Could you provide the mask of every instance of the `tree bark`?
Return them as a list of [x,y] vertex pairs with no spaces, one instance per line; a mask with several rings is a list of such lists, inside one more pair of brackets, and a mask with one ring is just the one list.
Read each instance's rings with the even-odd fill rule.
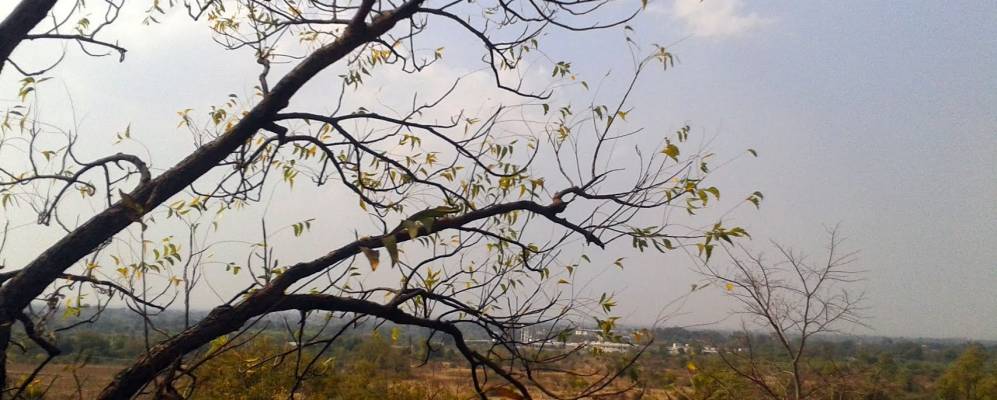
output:
[[198,149],[166,172],[134,190],[129,196],[142,208],[137,210],[120,200],[65,236],[22,269],[0,289],[0,307],[9,310],[21,310],[67,269],[107,240],[174,195],[178,193],[217,165],[271,121],[274,114],[286,107],[291,97],[309,80],[323,69],[343,58],[353,50],[386,32],[399,20],[413,14],[421,0],[409,3],[392,13],[385,13],[365,29],[348,29],[340,39],[317,50],[279,81],[269,94],[227,133]]
[[[254,292],[242,302],[234,306],[224,305],[214,308],[205,319],[176,336],[159,344],[142,356],[130,367],[120,372],[104,390],[98,399],[106,400],[130,398],[167,366],[184,355],[201,347],[217,337],[236,331],[252,318],[265,314],[279,311],[304,308],[305,300],[323,298],[323,304],[350,305],[350,308],[336,308],[337,311],[360,312],[401,323],[385,315],[400,318],[404,316],[413,317],[395,308],[371,302],[325,295],[287,295],[284,291],[299,280],[361,253],[361,248],[381,248],[386,237],[393,236],[397,244],[413,239],[405,229],[401,228],[383,235],[361,239],[350,243],[314,260],[293,265],[261,289]],[[442,219],[434,223],[431,230],[424,228],[418,234],[424,236],[517,210],[527,210],[549,218],[565,209],[566,203],[558,201],[546,206],[527,200],[493,205],[450,218]],[[354,308],[361,303],[365,308]],[[380,313],[370,313],[371,309]],[[394,311],[384,314],[389,309]]]
[[41,22],[58,1],[56,0],[22,0],[4,20],[0,24],[0,74],[2,74],[3,68],[13,51],[30,31]]
[[[271,123],[274,115],[287,106],[292,96],[320,71],[346,57],[350,52],[387,32],[398,22],[414,14],[423,0],[411,0],[392,11],[381,13],[369,24],[365,23],[365,16],[358,16],[357,23],[347,28],[339,39],[316,50],[279,81],[268,95],[255,106],[227,133],[199,148],[183,160],[162,174],[132,191],[128,203],[121,200],[93,217],[61,239],[24,267],[0,288],[0,353],[5,353],[9,344],[9,330],[15,315],[39,295],[67,269],[105,242],[163,202],[184,189],[217,165],[264,127]],[[0,41],[10,52],[17,42],[10,40],[20,32],[26,32],[32,28],[27,23],[40,14],[39,21],[47,12],[39,12],[47,4],[50,9],[56,0],[24,0],[3,23],[0,29],[7,29],[13,36],[7,35],[8,31],[0,30]],[[0,374],[0,387],[5,387],[5,375]]]

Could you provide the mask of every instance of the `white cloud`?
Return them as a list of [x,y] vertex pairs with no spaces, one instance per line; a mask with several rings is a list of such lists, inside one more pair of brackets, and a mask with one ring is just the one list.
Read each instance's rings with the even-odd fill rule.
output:
[[701,37],[712,37],[716,38],[736,36],[772,23],[773,19],[760,16],[756,13],[744,13],[743,8],[744,4],[743,0],[675,0],[670,10],[664,11],[683,23],[685,27],[691,34]]

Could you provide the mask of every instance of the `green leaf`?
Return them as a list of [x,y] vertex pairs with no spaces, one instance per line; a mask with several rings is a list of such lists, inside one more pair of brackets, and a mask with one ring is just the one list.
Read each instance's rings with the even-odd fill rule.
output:
[[404,220],[402,223],[406,230],[410,238],[414,239],[418,236],[419,230],[419,226],[416,222],[409,220]]
[[709,260],[712,254],[712,251],[714,247],[714,245],[710,244],[696,244],[699,249],[700,254],[701,256],[704,252],[707,260]]
[[398,261],[398,253],[397,240],[394,235],[388,235],[382,239],[382,243],[388,252],[391,260],[391,265],[394,266]]

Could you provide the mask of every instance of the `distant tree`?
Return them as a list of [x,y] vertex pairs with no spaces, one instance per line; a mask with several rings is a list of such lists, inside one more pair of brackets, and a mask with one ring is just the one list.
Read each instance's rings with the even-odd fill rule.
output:
[[[741,306],[737,313],[745,317],[744,329],[738,336],[738,344],[719,348],[719,356],[730,370],[756,387],[761,395],[773,399],[790,399],[795,400],[817,398],[836,385],[826,380],[835,378],[833,370],[815,373],[820,366],[812,362],[810,347],[813,336],[837,332],[844,326],[861,324],[859,311],[862,296],[853,294],[847,286],[857,281],[859,276],[847,266],[853,261],[854,253],[840,251],[841,240],[836,230],[831,230],[827,255],[815,264],[810,259],[776,243],[779,256],[778,261],[772,261],[742,248],[725,247],[731,266],[723,270],[705,263],[705,273],[723,287]],[[774,354],[760,352],[752,331],[753,326],[768,332],[775,342],[776,350]]]
[[[693,215],[718,201],[721,191],[710,183],[712,153],[689,145],[690,128],[683,124],[647,135],[638,127],[626,127],[631,92],[648,66],[671,67],[674,59],[666,48],[640,49],[627,22],[638,15],[646,3],[602,0],[517,0],[455,1],[405,0],[207,0],[153,1],[144,21],[155,24],[172,6],[209,25],[216,43],[259,71],[248,78],[257,83],[252,96],[200,93],[221,103],[206,111],[180,110],[178,127],[190,133],[194,150],[174,165],[153,166],[155,161],[90,141],[88,135],[46,123],[35,99],[59,63],[32,70],[14,60],[35,41],[64,40],[90,55],[126,54],[115,42],[103,39],[124,1],[20,0],[0,24],[0,65],[21,100],[0,118],[0,205],[63,235],[25,265],[8,265],[0,275],[0,384],[7,396],[20,397],[29,387],[6,378],[6,355],[17,328],[48,355],[22,382],[32,382],[61,349],[49,330],[57,314],[86,325],[114,300],[139,314],[145,351],[103,390],[100,399],[124,399],[147,393],[176,395],[200,382],[197,368],[257,336],[268,314],[293,311],[301,317],[286,330],[296,349],[292,383],[276,382],[292,396],[340,334],[331,324],[306,333],[304,321],[318,313],[355,322],[378,321],[424,328],[446,338],[466,361],[475,393],[583,397],[615,392],[609,385],[622,371],[584,364],[588,384],[571,394],[557,393],[538,378],[548,367],[575,353],[541,346],[580,318],[595,318],[607,339],[617,340],[612,295],[583,294],[573,288],[576,268],[590,260],[580,246],[603,248],[621,243],[631,252],[652,249],[663,252],[699,244],[709,255],[713,239],[744,237],[744,230]],[[553,96],[554,87],[589,88],[566,60],[551,59],[542,46],[548,34],[598,31],[613,28],[623,31],[634,67],[611,101],[578,106]],[[245,256],[213,261],[210,234],[227,214],[253,207],[315,211],[315,219],[261,223],[258,232],[244,232]],[[428,96],[397,84],[370,96],[404,100],[401,107],[359,97],[385,68],[419,82],[427,71],[440,71],[453,79]],[[326,241],[320,257],[299,260],[300,250],[279,257],[274,243],[298,238],[323,221],[356,237],[337,244]],[[206,283],[209,268],[231,272],[230,283],[243,289],[202,316],[189,311],[195,288]],[[475,54],[492,85],[473,86],[474,100],[454,104],[452,95],[466,85],[465,77],[435,66],[449,55]],[[334,191],[338,200],[292,201],[268,196],[277,185]],[[156,318],[171,306],[185,310],[181,331],[161,329]],[[321,105],[300,101],[299,90],[315,83],[331,92]],[[472,327],[488,334],[487,344],[470,346],[463,333]],[[391,273],[392,285],[370,286],[367,276]],[[514,333],[533,327],[549,327],[526,342]],[[127,128],[118,134],[119,142],[132,143],[142,135]],[[674,208],[689,213],[692,222],[671,223]],[[358,226],[343,224],[343,214],[372,222]],[[489,96],[512,99],[493,106],[478,101]],[[755,192],[742,201],[757,204],[762,194]]]
[[970,346],[955,360],[938,381],[937,392],[940,398],[944,400],[997,400],[997,367],[990,359],[985,349],[977,343]]

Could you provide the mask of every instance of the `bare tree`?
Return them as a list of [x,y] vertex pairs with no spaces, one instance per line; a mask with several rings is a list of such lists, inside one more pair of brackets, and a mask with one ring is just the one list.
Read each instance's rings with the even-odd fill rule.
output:
[[[742,306],[738,314],[745,317],[742,332],[738,336],[739,348],[718,348],[721,359],[728,368],[757,387],[766,397],[774,399],[803,399],[819,397],[826,387],[820,380],[827,378],[811,372],[808,345],[815,336],[837,333],[843,327],[861,325],[860,304],[863,296],[849,290],[849,285],[859,280],[858,272],[849,268],[855,257],[855,252],[842,252],[840,236],[835,228],[829,232],[829,243],[826,257],[816,261],[779,244],[773,244],[778,252],[778,260],[772,261],[759,254],[754,254],[742,247],[725,247],[731,267],[722,270],[705,264],[706,273],[726,288],[727,293]],[[777,354],[763,354],[751,327],[760,328],[771,336],[777,345]]]
[[[743,229],[708,223],[704,229],[669,223],[669,209],[693,212],[718,200],[721,190],[709,184],[711,153],[686,147],[690,127],[647,139],[641,129],[625,128],[630,93],[649,64],[672,65],[672,54],[657,45],[648,57],[634,57],[634,75],[612,106],[592,104],[581,108],[556,103],[549,86],[532,89],[514,73],[530,60],[551,63],[553,84],[573,81],[571,64],[538,56],[544,31],[578,32],[620,27],[641,11],[598,19],[611,1],[569,0],[451,2],[367,0],[333,1],[188,0],[181,3],[193,19],[205,18],[224,50],[250,50],[250,60],[261,67],[253,99],[232,98],[211,110],[203,122],[188,111],[180,112],[180,125],[191,132],[197,150],[154,177],[153,161],[123,152],[88,161],[77,155],[78,131],[57,128],[32,117],[30,97],[42,80],[22,78],[21,104],[5,114],[0,150],[23,155],[23,170],[0,167],[0,199],[5,207],[31,209],[40,224],[65,232],[61,239],[29,262],[3,273],[0,303],[0,367],[5,368],[15,326],[49,355],[21,384],[12,384],[3,369],[5,395],[18,397],[60,349],[52,335],[40,333],[60,308],[83,316],[82,292],[85,286],[101,300],[84,321],[96,319],[112,300],[124,303],[145,321],[146,351],[103,390],[100,399],[131,398],[142,392],[164,396],[193,395],[200,364],[258,335],[267,314],[298,311],[303,324],[309,314],[323,312],[352,321],[373,320],[426,328],[451,338],[470,366],[470,379],[481,398],[497,391],[527,398],[538,391],[555,398],[576,398],[619,392],[611,384],[621,369],[587,371],[591,384],[576,393],[558,393],[539,378],[581,349],[550,349],[544,345],[580,319],[596,315],[608,338],[613,336],[612,296],[591,299],[567,289],[578,266],[578,241],[604,248],[615,242],[665,251],[722,236],[743,236]],[[261,223],[262,241],[248,240],[246,263],[224,263],[246,286],[199,321],[190,318],[191,292],[217,264],[203,260],[212,243],[205,234],[214,216],[251,206],[297,207],[301,205],[268,202],[262,193],[276,185],[306,182],[316,186],[333,183],[352,201],[315,207],[317,213],[360,209],[379,228],[328,249],[324,256],[285,264],[277,260],[273,242],[276,233]],[[441,46],[422,34],[436,24],[448,24],[479,42],[496,89],[519,99],[475,116],[446,100],[460,88],[461,78],[429,97],[413,94],[410,109],[401,111],[373,104],[347,110],[344,103],[382,68],[394,68],[415,76],[443,58]],[[52,38],[124,50],[95,38],[96,29],[68,36],[55,29],[38,26],[55,12],[55,1],[22,0],[1,26],[0,60],[15,65],[9,54],[26,40]],[[287,108],[300,89],[334,64],[342,70],[339,95],[317,111]],[[313,340],[297,340],[298,381],[340,333],[323,329]],[[188,310],[185,330],[170,333],[156,327],[156,313],[172,306]],[[367,287],[360,277],[384,264],[397,271],[397,287]],[[147,238],[155,225],[185,234],[186,244],[167,237],[154,247]],[[467,328],[486,332],[493,344],[477,348],[464,341]],[[513,332],[530,327],[548,330],[527,342]],[[106,0],[106,24],[114,21],[121,3]],[[310,220],[289,225],[295,237],[312,226]],[[156,1],[146,17],[152,23],[164,11]],[[611,154],[633,145],[627,164]],[[100,266],[114,262],[117,274],[104,275]],[[318,355],[303,356],[302,347],[319,348]],[[90,215],[75,201],[82,201],[98,210]],[[433,112],[448,112],[449,118],[428,118]],[[38,143],[62,142],[56,151]],[[41,74],[16,68],[23,77]],[[744,202],[761,200],[757,191]],[[133,140],[128,129],[118,138]],[[82,200],[66,199],[77,192]]]

